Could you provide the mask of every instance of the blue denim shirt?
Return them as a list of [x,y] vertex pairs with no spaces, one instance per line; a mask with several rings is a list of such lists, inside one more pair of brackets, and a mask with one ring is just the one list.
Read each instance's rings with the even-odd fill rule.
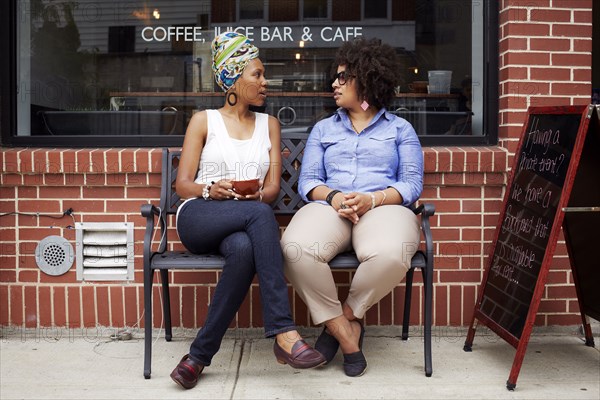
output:
[[405,206],[415,202],[421,194],[423,185],[423,155],[421,145],[414,129],[407,121],[388,112],[383,107],[360,134],[356,134],[352,127],[349,117],[345,109],[339,108],[334,115],[318,122],[310,133],[304,152],[298,186],[299,192],[304,201],[308,201],[307,194],[316,187],[322,185],[345,192],[370,192],[393,187],[401,194]]

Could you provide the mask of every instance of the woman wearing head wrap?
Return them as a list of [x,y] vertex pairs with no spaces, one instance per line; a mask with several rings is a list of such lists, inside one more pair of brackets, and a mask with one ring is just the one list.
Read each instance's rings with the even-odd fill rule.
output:
[[[225,264],[210,304],[205,323],[192,344],[189,352],[171,373],[172,379],[187,389],[195,386],[204,367],[209,365],[220,346],[223,337],[246,295],[255,275],[258,277],[266,337],[275,337],[274,350],[278,362],[286,363],[295,368],[312,368],[325,363],[324,357],[302,340],[292,320],[279,240],[279,227],[269,203],[275,200],[280,190],[280,126],[276,119],[265,114],[250,111],[249,106],[263,106],[268,88],[263,65],[258,56],[258,49],[244,36],[231,31],[216,37],[212,43],[213,67],[216,81],[226,93],[226,102],[221,109],[198,112],[192,117],[185,136],[175,188],[179,196],[188,199],[178,208],[177,230],[183,245],[193,253],[221,252],[225,259]],[[259,179],[259,184],[252,194],[242,195],[234,190],[233,181]]]

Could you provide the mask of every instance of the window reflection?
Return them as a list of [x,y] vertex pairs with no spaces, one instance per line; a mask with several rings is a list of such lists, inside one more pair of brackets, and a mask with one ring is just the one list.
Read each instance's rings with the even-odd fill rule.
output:
[[[482,117],[481,81],[472,78],[481,75],[472,47],[472,21],[475,17],[470,3],[445,0],[217,0],[187,0],[157,1],[151,5],[141,0],[125,0],[118,4],[81,0],[77,2],[40,0],[33,3],[21,1],[19,24],[20,47],[19,133],[27,135],[79,135],[183,135],[190,117],[199,110],[221,107],[224,95],[215,85],[211,68],[210,42],[216,33],[235,28],[255,41],[266,69],[270,94],[265,111],[279,118],[284,127],[307,128],[336,109],[331,94],[331,74],[334,52],[343,42],[360,36],[377,37],[396,48],[403,61],[400,86],[396,88],[397,96],[390,110],[410,121],[420,135],[482,135],[481,129],[471,129]],[[453,72],[448,92],[430,93],[428,71],[447,70]]]

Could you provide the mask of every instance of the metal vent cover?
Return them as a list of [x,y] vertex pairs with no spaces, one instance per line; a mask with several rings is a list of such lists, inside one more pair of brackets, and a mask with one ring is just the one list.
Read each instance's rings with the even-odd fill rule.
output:
[[41,240],[36,248],[35,253],[36,262],[39,268],[45,273],[52,276],[58,276],[67,272],[72,266],[74,259],[74,254],[72,245],[64,238],[60,236],[52,235]]

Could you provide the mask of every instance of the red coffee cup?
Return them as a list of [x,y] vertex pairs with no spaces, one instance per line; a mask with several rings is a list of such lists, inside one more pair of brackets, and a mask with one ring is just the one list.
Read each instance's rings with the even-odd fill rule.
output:
[[253,179],[249,180],[244,180],[232,181],[233,189],[235,192],[241,195],[250,195],[254,194],[258,191],[260,187],[259,183],[259,179]]

